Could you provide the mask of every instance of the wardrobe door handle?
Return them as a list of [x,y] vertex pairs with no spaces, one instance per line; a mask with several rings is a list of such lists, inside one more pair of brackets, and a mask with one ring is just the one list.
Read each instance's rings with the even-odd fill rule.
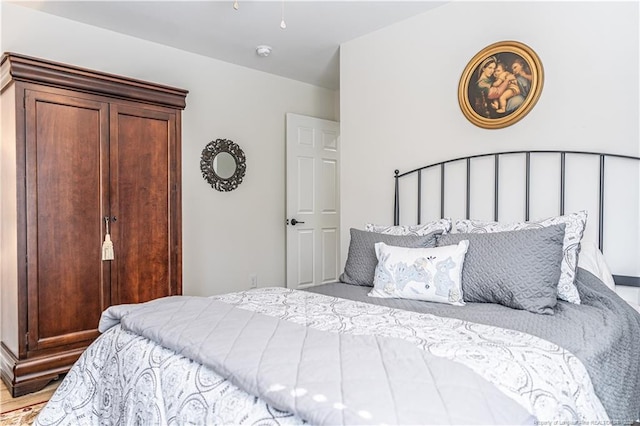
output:
[[105,234],[104,241],[102,245],[102,261],[109,260],[114,260],[114,250],[113,243],[111,240],[109,226],[109,216],[104,216],[105,226]]

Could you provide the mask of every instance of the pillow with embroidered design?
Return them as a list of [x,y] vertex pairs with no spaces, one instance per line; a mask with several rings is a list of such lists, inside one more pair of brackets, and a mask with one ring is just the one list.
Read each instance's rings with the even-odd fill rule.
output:
[[431,232],[438,231],[442,231],[442,233],[449,233],[452,228],[452,221],[449,217],[437,220],[428,222],[424,224],[414,225],[396,225],[392,226],[388,225],[378,225],[367,223],[365,227],[365,231],[393,235],[417,235],[417,236],[430,234]]
[[469,245],[468,241],[461,241],[454,245],[432,248],[410,248],[390,246],[384,243],[377,243],[375,247],[378,263],[375,270],[374,287],[369,293],[369,297],[388,298],[400,298],[443,303],[460,306],[464,305],[461,281],[464,261]]

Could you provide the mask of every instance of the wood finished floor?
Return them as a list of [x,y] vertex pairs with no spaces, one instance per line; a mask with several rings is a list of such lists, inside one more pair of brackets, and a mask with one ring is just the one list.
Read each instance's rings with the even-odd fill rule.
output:
[[48,401],[59,385],[62,378],[61,378],[48,384],[43,390],[15,398],[12,397],[4,382],[0,381],[0,413],[4,413],[35,404]]

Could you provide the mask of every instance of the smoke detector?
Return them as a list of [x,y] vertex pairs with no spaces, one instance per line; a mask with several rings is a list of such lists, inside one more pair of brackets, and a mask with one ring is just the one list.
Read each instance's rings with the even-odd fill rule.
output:
[[260,45],[256,47],[256,54],[261,57],[268,57],[271,53],[273,48],[267,45]]

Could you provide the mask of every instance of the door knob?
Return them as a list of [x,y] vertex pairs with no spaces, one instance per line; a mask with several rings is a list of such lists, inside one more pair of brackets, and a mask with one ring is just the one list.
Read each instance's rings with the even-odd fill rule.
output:
[[296,220],[294,217],[292,220],[291,218],[291,225],[295,226],[295,225],[299,223],[302,224],[306,222]]

